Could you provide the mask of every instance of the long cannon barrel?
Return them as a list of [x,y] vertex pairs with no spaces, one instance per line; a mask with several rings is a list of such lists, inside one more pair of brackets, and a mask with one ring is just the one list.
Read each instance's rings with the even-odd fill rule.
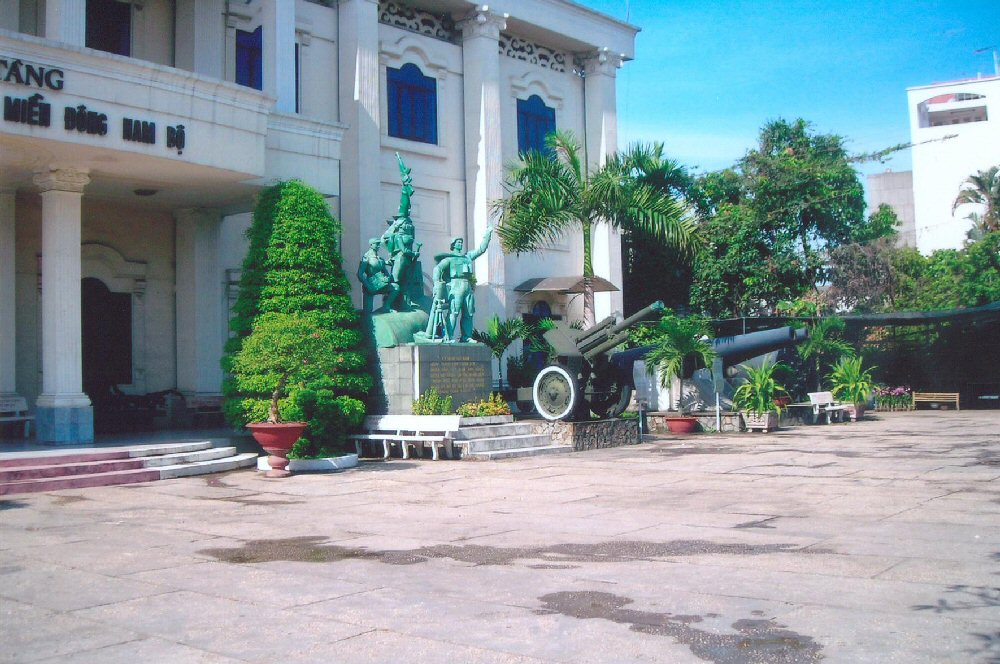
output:
[[627,340],[629,330],[638,323],[654,318],[662,314],[664,307],[663,301],[656,301],[609,329],[596,344],[585,345],[581,343],[579,346],[584,356],[588,361],[600,354],[611,350]]
[[[724,366],[730,366],[760,355],[799,343],[807,337],[807,330],[784,327],[734,336],[714,339],[710,341]],[[625,370],[630,370],[635,361],[644,359],[654,346],[643,346],[613,354],[611,358],[613,364]]]
[[797,343],[805,339],[808,331],[804,329],[795,329],[788,326],[784,327],[738,335],[713,339],[711,343],[724,365],[730,366],[760,355],[778,350]]

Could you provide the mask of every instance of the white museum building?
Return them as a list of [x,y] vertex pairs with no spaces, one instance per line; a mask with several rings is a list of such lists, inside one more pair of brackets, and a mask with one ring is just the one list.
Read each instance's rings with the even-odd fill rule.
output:
[[[344,269],[351,275],[370,238],[380,236],[398,205],[400,181],[395,152],[413,169],[413,220],[426,255],[446,250],[453,235],[479,242],[490,220],[489,202],[501,196],[504,166],[554,128],[571,130],[580,138],[592,165],[616,149],[616,72],[633,54],[636,28],[566,0],[501,0],[489,6],[458,0],[0,0],[0,87],[4,104],[0,135],[0,394],[25,396],[35,414],[38,440],[57,443],[90,441],[94,434],[93,396],[110,388],[132,396],[177,389],[189,408],[218,399],[222,377],[220,361],[256,191],[281,179],[299,178],[323,193],[343,225]],[[581,271],[581,245],[570,238],[538,255],[504,256],[497,241],[476,265],[478,324],[495,313],[505,316],[539,313],[578,316],[579,301],[565,286]],[[595,272],[620,288],[622,271],[618,235],[603,227],[594,241]],[[598,317],[622,309],[619,292],[598,294]],[[551,291],[523,287],[544,277],[563,277]]]

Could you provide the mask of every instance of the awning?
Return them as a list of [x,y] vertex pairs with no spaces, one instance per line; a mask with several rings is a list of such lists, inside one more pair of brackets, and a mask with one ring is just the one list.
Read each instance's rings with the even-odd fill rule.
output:
[[[560,277],[533,278],[525,281],[513,289],[518,292],[556,292],[566,294],[583,293],[584,276],[564,276]],[[601,277],[595,276],[591,279],[594,292],[610,292],[620,290],[613,283]]]

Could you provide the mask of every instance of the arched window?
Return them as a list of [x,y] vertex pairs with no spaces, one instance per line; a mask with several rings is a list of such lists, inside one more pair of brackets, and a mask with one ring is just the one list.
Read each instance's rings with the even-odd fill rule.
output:
[[517,99],[517,106],[518,150],[520,155],[532,150],[539,151],[545,151],[545,137],[556,129],[555,116],[555,109],[547,106],[538,95],[531,95],[527,100]]
[[437,144],[436,95],[436,82],[434,78],[425,76],[416,65],[409,63],[398,69],[387,67],[387,86],[388,132],[390,136],[433,144]]

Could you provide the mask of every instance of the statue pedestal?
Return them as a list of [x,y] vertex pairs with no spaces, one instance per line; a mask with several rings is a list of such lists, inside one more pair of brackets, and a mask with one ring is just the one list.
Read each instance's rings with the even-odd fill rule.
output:
[[474,343],[442,343],[438,344],[405,344],[390,348],[378,348],[382,387],[388,414],[410,414],[413,400],[429,389],[434,388],[443,396],[452,396],[454,409],[466,402],[480,400],[489,396],[492,384],[491,353],[485,345]]

